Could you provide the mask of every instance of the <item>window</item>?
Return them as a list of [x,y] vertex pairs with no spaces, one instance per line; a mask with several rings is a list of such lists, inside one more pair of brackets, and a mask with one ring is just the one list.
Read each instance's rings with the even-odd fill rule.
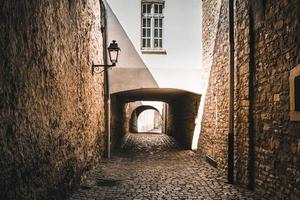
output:
[[151,2],[144,1],[146,2],[142,2],[142,41],[141,47],[142,45],[142,50],[162,50],[163,48],[163,13],[164,3],[159,1]]

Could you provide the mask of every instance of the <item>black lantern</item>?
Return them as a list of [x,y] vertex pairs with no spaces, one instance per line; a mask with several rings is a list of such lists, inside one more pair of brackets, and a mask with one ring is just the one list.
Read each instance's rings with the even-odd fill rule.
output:
[[111,44],[110,42],[109,48],[108,46],[109,57],[112,64],[113,65],[115,65],[118,61],[118,57],[120,49],[118,46],[118,42],[117,44],[115,40],[113,40]]
[[[120,48],[118,46],[118,42],[117,44],[115,40],[113,40],[112,43],[110,43],[109,47],[107,49],[109,54],[109,58],[111,62],[111,65],[98,65],[92,64],[92,74],[97,73],[101,73],[109,68],[116,66],[117,61],[118,63],[118,59]],[[98,71],[97,69],[95,72],[95,68],[99,68],[100,67],[104,67],[104,70],[103,70],[99,72]]]

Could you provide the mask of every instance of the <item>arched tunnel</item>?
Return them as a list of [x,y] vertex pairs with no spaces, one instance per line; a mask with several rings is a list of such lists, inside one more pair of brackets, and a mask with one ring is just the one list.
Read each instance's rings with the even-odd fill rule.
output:
[[132,113],[138,114],[145,110],[151,108],[148,106],[140,106],[134,109],[127,105],[132,102],[143,101],[159,101],[164,103],[164,107],[162,115],[163,119],[162,132],[176,139],[176,140],[183,148],[191,149],[194,135],[195,125],[195,121],[197,117],[197,113],[201,98],[201,95],[184,90],[167,88],[150,88],[146,89],[139,89],[120,92],[111,95],[111,148],[114,149],[119,147],[123,137],[130,131],[137,131],[132,126],[130,130],[130,119]]
[[[130,109],[126,111],[126,120],[127,119],[125,123],[128,123],[128,131],[133,133],[137,133],[140,132],[140,125],[139,118],[140,118],[142,113],[144,113],[148,111],[154,111],[153,119],[153,126],[151,127],[152,129],[157,128],[160,126],[161,126],[165,119],[165,117],[158,109],[153,106],[149,105],[143,105],[137,106],[137,107],[132,109],[132,105],[128,104],[129,108],[127,109]],[[151,131],[151,129],[147,129],[146,131]],[[127,116],[128,114],[129,116],[128,118]]]

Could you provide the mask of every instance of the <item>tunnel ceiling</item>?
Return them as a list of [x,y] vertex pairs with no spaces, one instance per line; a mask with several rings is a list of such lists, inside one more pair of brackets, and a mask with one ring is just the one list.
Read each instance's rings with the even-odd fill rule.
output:
[[167,102],[171,101],[176,98],[177,98],[182,95],[188,94],[192,94],[196,96],[200,96],[201,95],[197,94],[187,91],[178,89],[166,88],[145,88],[141,89],[133,90],[117,93],[113,94],[118,96],[117,97],[122,99],[124,102],[141,101],[160,101]]

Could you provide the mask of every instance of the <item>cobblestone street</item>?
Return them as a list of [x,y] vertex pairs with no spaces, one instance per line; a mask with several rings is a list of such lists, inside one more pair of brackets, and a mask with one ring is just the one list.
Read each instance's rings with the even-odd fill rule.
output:
[[69,197],[70,200],[84,199],[105,199],[109,200],[126,199],[144,200],[149,199],[232,199],[256,199],[252,193],[231,185],[225,183],[226,179],[220,175],[216,169],[207,164],[201,156],[189,150],[182,150],[173,139],[163,134],[130,134],[125,137],[121,151],[113,154],[112,159],[108,160],[103,160],[84,183],[75,191]]

